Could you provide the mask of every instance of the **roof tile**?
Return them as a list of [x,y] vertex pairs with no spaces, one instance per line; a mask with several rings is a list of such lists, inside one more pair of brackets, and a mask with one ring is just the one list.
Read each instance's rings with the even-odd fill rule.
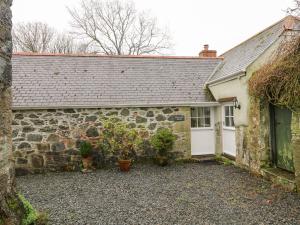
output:
[[207,102],[203,87],[204,84],[215,68],[221,62],[221,58],[207,58],[167,57],[136,57],[86,56],[30,54],[15,54],[12,59],[13,71],[13,108],[25,108],[38,107],[42,108],[73,107],[106,107],[110,106],[160,104],[182,104]]

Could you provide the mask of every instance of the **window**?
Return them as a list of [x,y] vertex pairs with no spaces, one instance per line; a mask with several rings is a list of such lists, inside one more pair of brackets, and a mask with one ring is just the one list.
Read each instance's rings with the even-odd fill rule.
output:
[[233,106],[224,106],[225,114],[225,126],[228,127],[233,127],[235,126],[234,121],[234,110]]
[[211,115],[210,117],[211,112],[209,107],[194,107],[196,108],[191,108],[191,127],[194,128],[198,128],[211,127]]

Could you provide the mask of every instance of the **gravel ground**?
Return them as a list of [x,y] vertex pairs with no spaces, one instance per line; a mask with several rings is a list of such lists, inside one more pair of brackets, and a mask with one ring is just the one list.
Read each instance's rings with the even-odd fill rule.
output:
[[253,177],[246,171],[230,166],[226,166],[213,163],[204,163],[202,164],[189,164],[175,165],[163,168],[150,165],[137,165],[128,173],[121,173],[117,169],[99,170],[91,174],[73,173],[54,173],[43,175],[35,175],[17,178],[18,189],[38,209],[49,213],[50,224],[61,225],[84,225],[111,224],[115,225],[136,224],[160,225],[167,224],[185,224],[189,225],[198,224],[228,224],[232,225],[237,224],[268,224],[272,225],[279,224],[300,224],[300,198],[297,194],[287,193],[277,188],[273,188],[270,183],[260,178]]

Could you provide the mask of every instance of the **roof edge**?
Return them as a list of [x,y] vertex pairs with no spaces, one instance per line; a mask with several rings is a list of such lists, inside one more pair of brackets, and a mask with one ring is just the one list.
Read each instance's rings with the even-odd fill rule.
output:
[[[276,25],[289,18],[291,18],[295,19],[300,20],[300,18],[295,16],[289,15],[287,16],[286,16],[280,20],[267,27],[259,32],[250,37],[238,44],[221,54],[219,57],[224,57],[225,54],[241,45],[255,37],[264,32],[270,29]],[[284,30],[284,27],[283,28]]]
[[210,81],[206,83],[206,86],[208,86],[219,83],[220,82],[226,82],[230,80],[234,79],[238,77],[244,76],[246,75],[246,71],[239,71],[239,72],[232,74],[228,76],[221,77],[217,79]]
[[109,108],[137,108],[141,107],[141,108],[162,107],[185,107],[206,106],[217,106],[220,104],[217,102],[188,102],[186,103],[165,103],[135,104],[119,104],[113,105],[91,106],[80,105],[60,106],[14,106],[13,105],[12,110],[33,110],[38,109],[42,110],[49,109],[88,109]]
[[[258,56],[248,65],[247,64],[246,71],[250,68],[248,67],[250,67],[266,52],[267,52],[276,41],[278,41],[281,36],[285,35],[286,32],[290,31],[299,32],[300,35],[300,30],[293,30],[285,29],[287,30],[283,30],[283,32],[281,32],[280,36],[269,45],[262,53]],[[297,16],[296,18],[298,19]],[[300,22],[300,17],[299,20]]]
[[90,57],[109,58],[142,58],[161,59],[199,59],[203,60],[210,59],[216,59],[221,60],[219,59],[224,59],[224,57],[209,57],[189,56],[170,56],[150,55],[110,55],[90,54],[71,54],[51,53],[41,53],[21,52],[16,52],[12,54],[14,55],[12,56],[38,56],[57,57]]
[[213,71],[207,79],[208,80],[204,83],[203,87],[204,85],[204,89],[206,89],[207,86],[214,75],[221,67],[222,66],[224,65],[224,62],[220,62],[214,69]]

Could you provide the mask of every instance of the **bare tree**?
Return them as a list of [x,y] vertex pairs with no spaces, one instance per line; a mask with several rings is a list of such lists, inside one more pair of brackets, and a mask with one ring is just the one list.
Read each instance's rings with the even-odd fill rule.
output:
[[34,52],[46,52],[49,48],[50,44],[54,37],[54,29],[50,27],[46,24],[39,22],[35,22],[33,23],[19,23],[15,25],[14,25],[12,33],[13,38],[14,48],[15,51]]
[[79,53],[88,53],[92,52],[92,50],[89,45],[89,43],[81,43],[77,41],[79,40],[73,39],[75,38],[68,34],[61,34],[57,33],[51,43],[48,51],[51,53],[60,53],[64,54]]
[[46,24],[39,22],[30,22],[28,23],[19,23],[14,25],[13,30],[13,37],[14,51],[16,52],[20,51],[27,52],[34,52],[39,53],[43,52],[50,53],[61,53],[65,54],[76,53],[86,53],[89,49],[89,44],[81,43],[73,38],[70,34],[66,33],[59,33],[53,28]]
[[300,0],[294,0],[294,6],[289,8],[286,10],[288,14],[296,16],[300,16]]
[[64,34],[58,34],[54,39],[51,44],[49,51],[53,53],[73,53],[75,49],[74,48],[74,40],[71,36]]
[[126,54],[131,55],[150,54],[161,53],[171,48],[170,39],[167,31],[159,28],[156,19],[143,12],[138,13],[133,2],[129,2],[123,3],[119,0],[107,1],[109,0],[82,0],[79,8],[68,9],[70,14],[73,18],[72,25],[76,30],[76,34],[80,37],[84,38],[89,41],[94,51],[110,55],[122,55]]

